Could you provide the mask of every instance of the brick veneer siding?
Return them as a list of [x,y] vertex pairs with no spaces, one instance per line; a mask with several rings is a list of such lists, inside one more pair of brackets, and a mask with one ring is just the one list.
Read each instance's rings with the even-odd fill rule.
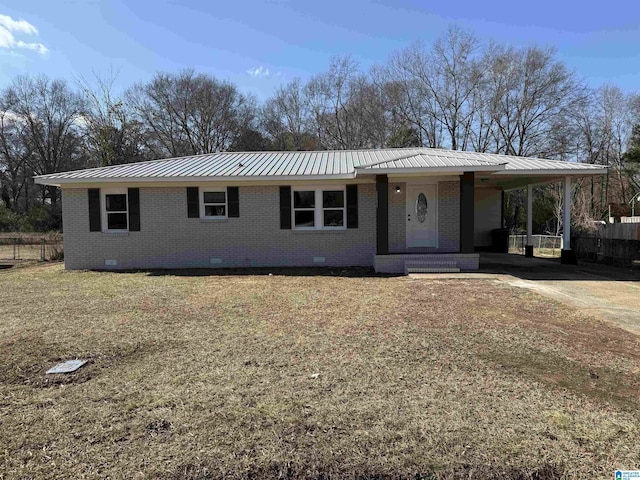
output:
[[[210,221],[187,217],[186,187],[164,187],[140,188],[141,231],[124,233],[89,232],[89,223],[87,189],[64,188],[62,192],[63,204],[63,224],[65,236],[65,264],[67,269],[92,269],[115,268],[121,269],[148,268],[283,266],[373,266],[376,247],[376,197],[375,184],[360,184],[358,188],[359,204],[359,228],[336,231],[307,231],[281,230],[279,218],[279,186],[243,186],[239,187],[240,217],[219,221]],[[438,183],[438,202],[439,248],[406,249],[405,230],[405,184],[390,182],[389,187],[389,241],[390,253],[420,252],[457,252],[459,248],[459,183],[454,180]],[[117,260],[117,267],[107,267],[104,260]],[[314,263],[314,257],[325,257],[325,263]],[[401,185],[402,193],[397,195],[394,188]],[[211,263],[210,258],[221,259],[221,263]]]
[[[219,221],[210,221],[187,217],[186,191],[184,187],[164,187],[140,188],[141,231],[124,233],[89,232],[89,223],[87,189],[63,189],[63,224],[65,239],[65,264],[67,269],[219,267],[280,266],[372,266],[375,253],[375,216],[376,196],[374,184],[360,184],[358,188],[359,204],[359,228],[336,231],[306,231],[280,230],[278,186],[239,186],[240,217]],[[117,267],[105,267],[105,260],[117,260]],[[324,264],[314,263],[314,257],[325,257]],[[223,259],[221,263],[211,264],[210,257]]]
[[[427,247],[417,248],[406,248],[406,183],[390,182],[389,187],[389,253],[425,253],[432,252],[437,253],[458,252],[460,247],[459,237],[460,233],[460,186],[459,181],[440,181],[438,185],[438,248]],[[401,186],[401,194],[396,193],[396,186]]]

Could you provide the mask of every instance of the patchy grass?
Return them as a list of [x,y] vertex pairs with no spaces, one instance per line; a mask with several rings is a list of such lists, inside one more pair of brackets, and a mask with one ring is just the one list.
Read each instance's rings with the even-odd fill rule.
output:
[[[0,272],[0,478],[159,478],[163,479],[356,477],[360,478],[513,479],[610,478],[615,468],[640,467],[640,343],[636,336],[526,291],[485,280],[432,281],[361,276],[291,275],[230,275],[65,272],[60,265],[40,265]],[[90,359],[90,364],[67,376],[45,376],[43,372],[59,360],[78,357]]]
[[[27,233],[0,233],[0,260],[40,260],[44,257],[47,260],[61,260],[63,257],[63,242],[61,234],[53,232],[45,234]],[[41,244],[44,243],[44,248]]]

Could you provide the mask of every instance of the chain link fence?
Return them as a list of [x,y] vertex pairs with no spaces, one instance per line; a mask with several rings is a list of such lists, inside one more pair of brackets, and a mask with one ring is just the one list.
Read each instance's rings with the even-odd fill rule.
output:
[[54,260],[61,260],[63,257],[63,238],[61,234],[52,233],[48,234],[28,234],[6,233],[0,235],[0,261],[18,261],[37,260],[41,261]]
[[[549,258],[553,258],[560,257],[562,245],[562,236],[542,235],[532,235],[532,241],[534,249],[534,256]],[[509,253],[525,255],[525,248],[527,241],[527,235],[509,235]]]

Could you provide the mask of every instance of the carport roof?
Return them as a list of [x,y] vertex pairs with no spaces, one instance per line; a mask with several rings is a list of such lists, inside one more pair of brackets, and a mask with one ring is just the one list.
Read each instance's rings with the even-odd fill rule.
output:
[[606,166],[532,158],[428,148],[402,148],[394,149],[287,152],[225,152],[172,158],[42,175],[35,177],[37,184],[58,185],[74,183],[128,182],[211,181],[230,180],[239,181],[352,179],[361,175],[417,173],[437,173],[471,171],[484,172],[492,175],[509,174],[560,174],[585,175],[606,173]]

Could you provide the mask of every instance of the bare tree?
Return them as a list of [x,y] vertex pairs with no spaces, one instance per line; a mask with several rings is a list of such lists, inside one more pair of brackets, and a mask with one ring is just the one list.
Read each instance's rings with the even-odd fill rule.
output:
[[426,57],[423,47],[418,43],[411,47],[402,51],[392,54],[387,64],[376,68],[374,72],[374,80],[385,92],[394,123],[404,123],[417,129],[421,144],[430,147],[442,147],[442,124],[438,118],[436,101],[430,89],[426,87],[421,80],[424,76]]
[[144,146],[144,139],[140,122],[135,120],[130,108],[123,98],[114,94],[114,84],[117,77],[112,71],[109,76],[105,77],[96,76],[93,84],[82,77],[76,82],[85,100],[87,108],[83,118],[86,124],[85,133],[86,146],[90,163],[96,166],[102,166],[134,162],[148,159],[148,155]]
[[0,98],[0,191],[2,199],[6,207],[13,210],[19,210],[19,199],[22,194],[28,179],[28,163],[32,153],[29,145],[24,143],[26,125],[17,118],[8,108],[5,97]]
[[340,149],[371,148],[385,145],[386,119],[382,100],[379,95],[379,91],[364,75],[359,73],[355,61],[350,57],[334,57],[328,71],[313,77],[305,87],[305,93],[311,114],[312,126],[323,148]]
[[640,191],[640,117],[637,122],[633,127],[631,135],[629,139],[627,149],[624,155],[625,170],[631,184],[633,191],[631,192],[631,196],[637,195]]
[[[16,78],[10,87],[5,91],[6,107],[16,122],[24,125],[17,132],[23,147],[30,151],[29,160],[30,171],[36,174],[46,174],[78,168],[84,165],[85,158],[82,146],[81,122],[85,111],[85,105],[81,96],[71,90],[65,82],[60,80],[50,80],[44,76],[36,77],[22,76]],[[53,205],[57,204],[58,192],[54,186],[45,189]]]
[[[472,33],[453,26],[428,49],[421,43],[417,43],[405,50],[393,55],[387,66],[381,68],[383,78],[396,86],[388,90],[399,113],[419,129],[426,145],[434,147],[446,146],[455,150],[471,147],[472,129],[477,109],[478,90],[483,78],[483,72],[479,60],[480,50],[478,41]],[[446,140],[441,135],[446,132]]]
[[633,175],[628,168],[628,163],[624,154],[628,148],[632,133],[633,125],[640,120],[639,96],[635,94],[626,94],[614,85],[605,85],[592,91],[573,113],[575,125],[578,131],[575,141],[576,155],[580,161],[609,165],[611,168],[607,176],[599,179],[590,179],[588,189],[590,202],[581,201],[580,208],[586,208],[593,219],[600,219],[605,215],[610,204],[626,204],[635,190],[633,186]]
[[257,109],[254,97],[241,94],[233,84],[220,81],[209,75],[195,73],[192,69],[176,74],[159,73],[155,76],[151,82],[134,86],[127,94],[127,100],[134,109],[139,120],[146,130],[146,144],[156,157],[209,153],[226,150],[230,147],[236,137],[248,128],[255,118]]
[[531,47],[521,50],[503,47],[495,49],[489,73],[491,94],[491,108],[494,121],[497,127],[500,149],[507,154],[526,156],[540,156],[556,157],[565,152],[558,152],[553,150],[550,140],[557,132],[558,128],[569,124],[570,113],[580,102],[585,94],[585,90],[563,63],[555,59],[555,50]]
[[295,79],[287,84],[279,87],[265,103],[261,111],[261,126],[276,148],[280,150],[308,150],[316,147],[313,135],[309,132],[312,127],[311,113],[302,83],[300,79]]
[[430,69],[423,72],[422,78],[424,83],[431,91],[438,107],[439,117],[449,135],[450,148],[454,150],[467,148],[475,111],[473,101],[476,97],[477,90],[482,78],[482,71],[480,65],[475,56],[479,50],[479,43],[474,35],[457,27],[453,26],[442,36],[435,41],[427,63]]

